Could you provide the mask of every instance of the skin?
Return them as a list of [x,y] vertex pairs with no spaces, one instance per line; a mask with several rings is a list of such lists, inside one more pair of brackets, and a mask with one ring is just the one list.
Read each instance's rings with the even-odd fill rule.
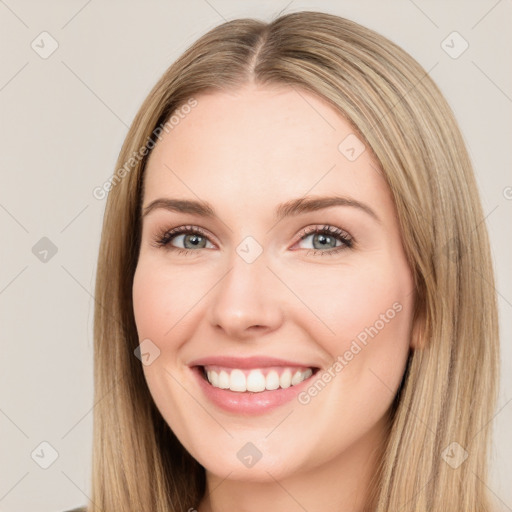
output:
[[[160,349],[160,356],[142,369],[155,403],[184,446],[206,468],[208,491],[198,507],[199,512],[232,510],[255,511],[292,511],[361,510],[385,435],[388,411],[402,378],[412,341],[413,281],[402,246],[394,205],[387,185],[368,149],[352,162],[337,147],[353,130],[346,120],[322,99],[305,91],[250,84],[236,91],[197,95],[198,105],[154,146],[146,170],[143,208],[158,198],[167,197],[207,201],[214,207],[219,219],[202,218],[194,214],[154,209],[144,218],[140,252],[133,287],[134,312],[140,341],[148,338]],[[402,308],[351,360],[307,405],[294,400],[267,413],[250,417],[221,410],[204,396],[187,364],[196,358],[215,355],[264,355],[307,362],[326,371],[362,331],[375,323],[394,304]],[[277,204],[306,195],[315,197],[336,194],[368,204],[380,220],[353,206],[336,206],[275,221],[273,215]],[[182,254],[154,244],[160,232],[184,225],[199,226],[208,232],[209,244]],[[355,244],[331,255],[334,245],[321,246],[313,234],[301,241],[304,228],[334,226],[349,233]],[[258,241],[264,252],[250,265],[236,253],[236,248],[247,235]],[[243,466],[236,454],[247,442],[252,442],[263,455],[251,469]],[[176,236],[170,246],[184,248],[184,236]]]

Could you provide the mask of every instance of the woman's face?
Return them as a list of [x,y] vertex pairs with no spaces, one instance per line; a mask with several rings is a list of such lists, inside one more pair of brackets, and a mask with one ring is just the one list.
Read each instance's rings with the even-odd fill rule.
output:
[[[346,121],[324,101],[306,91],[251,85],[232,93],[215,93],[196,96],[194,106],[181,111],[154,149],[146,167],[141,248],[133,286],[134,313],[143,356],[145,378],[158,409],[187,450],[212,474],[242,480],[263,481],[330,467],[338,471],[343,465],[360,466],[382,442],[387,413],[401,381],[411,343],[413,281],[402,246],[396,214],[389,190],[374,160]],[[203,375],[209,372],[212,385]]]

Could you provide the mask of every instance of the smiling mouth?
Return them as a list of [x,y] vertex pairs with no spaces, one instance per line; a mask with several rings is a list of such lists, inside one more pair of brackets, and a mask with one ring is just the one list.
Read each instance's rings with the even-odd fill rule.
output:
[[223,367],[215,365],[199,366],[203,377],[212,387],[241,393],[246,392],[254,393],[284,389],[295,386],[312,377],[320,369],[312,367],[285,367],[281,366],[249,369],[243,369]]

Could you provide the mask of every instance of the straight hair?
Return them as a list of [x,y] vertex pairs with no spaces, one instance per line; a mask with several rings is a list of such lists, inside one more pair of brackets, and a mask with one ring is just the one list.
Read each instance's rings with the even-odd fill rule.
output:
[[[428,73],[409,54],[383,36],[352,21],[327,13],[302,11],[281,16],[268,23],[252,19],[237,19],[215,27],[190,46],[165,72],[141,106],[124,141],[116,167],[128,171],[111,186],[106,203],[97,268],[94,325],[94,404],[91,511],[185,512],[197,506],[205,491],[205,470],[180,443],[155,406],[143,375],[141,363],[133,354],[139,343],[133,312],[132,287],[141,241],[141,204],[145,166],[157,135],[180,107],[199,100],[202,93],[233,91],[250,83],[266,86],[285,86],[313,93],[329,102],[348,122],[376,159],[394,198],[404,247],[414,277],[416,300],[412,334],[419,342],[411,354],[391,416],[389,432],[364,510],[375,512],[489,512],[491,508],[486,490],[490,425],[497,394],[499,347],[496,299],[488,236],[470,159],[452,111]],[[447,462],[454,449],[467,454],[467,459],[457,468]]]

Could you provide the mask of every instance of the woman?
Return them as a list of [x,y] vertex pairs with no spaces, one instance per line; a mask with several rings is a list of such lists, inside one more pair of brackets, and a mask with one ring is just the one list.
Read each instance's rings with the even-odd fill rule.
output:
[[269,23],[244,19],[225,23],[203,36],[166,71],[142,106],[126,138],[109,189],[97,271],[95,322],[95,401],[92,510],[209,511],[226,510],[491,511],[486,492],[489,429],[497,394],[498,326],[488,241],[471,165],[453,114],[430,77],[408,54],[383,37],[351,21],[323,13],[302,12],[285,15]]

